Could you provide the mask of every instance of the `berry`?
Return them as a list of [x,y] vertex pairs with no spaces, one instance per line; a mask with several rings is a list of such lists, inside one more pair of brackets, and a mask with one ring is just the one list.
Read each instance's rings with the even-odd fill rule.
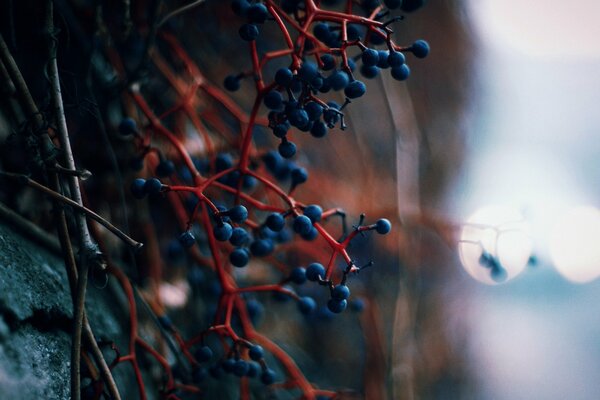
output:
[[247,376],[251,378],[257,377],[260,370],[260,368],[259,364],[253,361],[249,362],[248,363],[249,368],[246,376]]
[[398,67],[405,63],[405,57],[403,53],[395,51],[390,51],[389,55],[387,60],[389,65],[393,68]]
[[379,60],[379,53],[377,50],[368,48],[364,50],[361,57],[364,66],[376,66]]
[[233,0],[231,4],[232,11],[237,15],[239,16],[243,16],[247,14],[249,7],[250,9],[250,3],[246,0]]
[[156,178],[152,178],[150,179],[145,181],[144,188],[143,188],[146,193],[150,195],[155,194],[159,194],[162,189],[162,185],[161,181]]
[[289,127],[289,122],[285,121],[287,122],[281,124],[277,124],[273,129],[273,133],[276,137],[281,138],[285,137],[287,134]]
[[248,212],[245,206],[241,205],[237,205],[229,209],[227,213],[231,220],[236,223],[240,223],[244,222],[247,218],[248,216]]
[[316,228],[315,227],[311,227],[311,228],[308,232],[304,233],[301,234],[301,236],[304,240],[309,241],[315,240],[318,235],[318,232]]
[[324,122],[320,121],[316,121],[311,128],[310,132],[313,137],[317,138],[321,138],[327,135],[328,130],[327,126]]
[[390,232],[391,228],[391,224],[389,220],[385,219],[379,219],[376,223],[376,228],[377,233],[384,235]]
[[294,168],[291,172],[291,176],[292,184],[294,186],[301,184],[307,181],[308,177],[308,173],[306,169],[301,167],[296,167],[298,168]]
[[232,265],[239,268],[243,268],[244,267],[248,264],[250,255],[249,254],[248,250],[244,248],[237,248],[230,253],[230,257],[229,258]]
[[179,239],[179,243],[185,248],[189,248],[193,246],[196,242],[195,236],[190,231],[186,231],[181,234],[178,239]]
[[332,89],[338,91],[347,87],[350,79],[347,73],[343,71],[335,71],[328,79],[329,83]]
[[234,365],[232,369],[233,374],[239,377],[242,377],[246,375],[249,369],[248,363],[246,361],[242,360],[237,360]]
[[335,59],[331,54],[323,54],[320,58],[323,64],[322,68],[324,71],[328,71],[334,69],[336,64]]
[[316,303],[314,299],[310,297],[306,296],[305,297],[301,297],[299,301],[298,302],[298,307],[301,313],[305,315],[308,315],[312,313],[316,308]]
[[208,346],[202,346],[196,351],[195,356],[197,361],[200,362],[209,362],[213,355],[212,349]]
[[319,277],[324,280],[326,273],[325,269],[323,265],[319,263],[311,263],[306,269],[306,278],[311,281],[320,281]]
[[363,65],[360,70],[361,74],[366,78],[368,79],[372,79],[376,77],[379,73],[379,68],[376,66],[367,66]]
[[263,384],[268,385],[272,384],[275,380],[275,372],[271,369],[267,368],[262,372],[261,377],[261,381]]
[[303,109],[293,109],[288,115],[289,121],[293,126],[297,127],[301,127],[306,125],[309,121],[309,117],[307,112]]
[[392,68],[391,73],[392,76],[395,80],[402,81],[406,80],[409,77],[410,73],[410,69],[407,64],[402,64],[402,65],[398,67]]
[[236,362],[233,358],[228,358],[222,362],[221,365],[222,369],[226,372],[229,373],[233,372],[234,367]]
[[246,41],[254,41],[259,35],[259,30],[257,26],[253,24],[245,24],[240,27],[239,31],[238,31],[241,38]]
[[310,218],[311,222],[313,223],[321,221],[323,209],[318,205],[310,205],[305,207],[304,211],[304,215]]
[[357,298],[358,299],[353,299],[349,304],[350,307],[352,311],[357,312],[361,312],[365,308],[365,304],[363,299]]
[[294,218],[293,224],[293,228],[296,233],[301,234],[307,234],[310,230],[312,226],[312,221],[306,216],[302,215]]
[[280,92],[273,90],[266,94],[264,99],[264,103],[268,108],[273,110],[280,109],[283,103],[283,98]]
[[309,61],[305,61],[302,65],[298,71],[298,77],[306,82],[310,82],[318,76],[318,72],[317,65],[313,62]]
[[230,168],[233,166],[233,159],[231,155],[227,153],[220,153],[216,156],[215,161],[215,167],[217,172],[220,172]]
[[332,312],[338,314],[345,310],[347,306],[347,300],[343,300],[333,299],[333,298],[329,300],[327,304],[327,308]]
[[251,22],[261,24],[265,22],[269,14],[267,7],[261,3],[256,3],[251,6],[247,11],[248,18]]
[[206,377],[208,373],[206,369],[201,367],[196,367],[192,369],[192,381],[197,384],[201,383]]
[[275,81],[277,84],[287,88],[291,84],[293,79],[293,75],[292,71],[288,68],[281,68],[276,72],[275,77]]
[[365,84],[361,81],[356,80],[354,81],[349,83],[347,87],[345,88],[344,92],[347,97],[351,99],[357,98],[360,97],[365,94],[366,90],[366,88]]
[[379,58],[376,66],[382,69],[385,69],[390,67],[389,62],[388,64],[389,51],[383,50],[379,50],[378,53]]
[[273,213],[268,216],[265,223],[268,228],[275,232],[279,232],[280,231],[284,228],[285,224],[285,220],[283,216],[281,214],[277,213]]
[[223,224],[217,225],[213,228],[213,233],[215,237],[216,240],[221,241],[227,241],[231,237],[233,229],[231,225],[226,222],[221,223]]
[[210,366],[209,371],[210,375],[215,379],[217,379],[217,380],[223,377],[224,371],[221,366],[217,365],[215,365],[211,367]]
[[131,192],[133,196],[137,199],[141,199],[145,197],[146,194],[145,187],[146,180],[141,178],[136,178],[132,183],[130,187]]
[[136,121],[129,117],[125,117],[120,123],[118,127],[119,133],[124,136],[127,136],[136,134],[138,130]]
[[329,41],[330,39],[331,33],[329,25],[323,22],[315,24],[315,25],[313,29],[313,34],[314,34],[316,38],[325,43]]
[[224,83],[224,87],[228,90],[233,92],[239,90],[240,86],[240,77],[232,75],[230,75],[225,78]]
[[273,241],[269,239],[258,239],[253,241],[250,246],[250,250],[253,255],[257,257],[263,257],[269,255],[273,251],[274,247]]
[[305,110],[308,116],[310,121],[315,121],[319,119],[323,112],[323,108],[319,103],[312,101],[308,103],[304,106],[304,110]]
[[173,162],[169,160],[162,160],[157,166],[156,170],[155,171],[156,175],[160,177],[167,177],[174,173],[175,171],[175,166]]
[[347,299],[350,295],[350,291],[348,287],[347,286],[343,284],[339,284],[334,287],[332,291],[332,298],[335,299],[339,300],[343,300]]
[[300,285],[306,282],[307,279],[306,274],[306,269],[302,267],[295,267],[291,272],[289,277],[290,281],[296,284]]
[[290,158],[294,156],[296,152],[296,146],[293,142],[285,140],[283,141],[282,141],[278,148],[279,153],[282,157],[286,158]]
[[[385,42],[386,34],[379,29],[374,29],[371,32],[370,39],[369,39],[371,44],[376,45],[380,45],[384,43]],[[375,32],[379,32],[383,35],[379,34],[375,33]]]
[[264,356],[264,352],[263,348],[259,345],[252,345],[249,349],[248,354],[249,356],[252,360],[257,361],[261,360]]
[[429,44],[426,41],[422,40],[416,40],[411,46],[409,50],[412,52],[415,57],[420,58],[425,58],[429,54],[430,50]]
[[249,236],[245,229],[244,229],[240,227],[235,227],[232,232],[232,234],[230,238],[229,239],[230,243],[235,246],[241,246],[245,244],[248,240]]

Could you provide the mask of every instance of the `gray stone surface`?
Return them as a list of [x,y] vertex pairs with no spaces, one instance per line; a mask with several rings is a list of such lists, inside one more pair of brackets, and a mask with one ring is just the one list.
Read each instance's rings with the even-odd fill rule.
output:
[[[70,377],[69,371],[72,316],[72,306],[64,264],[61,258],[20,235],[0,219],[0,399],[70,399]],[[98,289],[91,282],[87,300],[88,314],[96,337],[102,340],[114,341],[125,351],[126,335],[122,332],[127,316],[126,311],[118,303],[118,298],[110,288]],[[133,376],[128,363],[115,369],[115,377],[124,399],[137,398],[137,390],[132,382]],[[115,356],[107,347],[104,352],[108,362]]]

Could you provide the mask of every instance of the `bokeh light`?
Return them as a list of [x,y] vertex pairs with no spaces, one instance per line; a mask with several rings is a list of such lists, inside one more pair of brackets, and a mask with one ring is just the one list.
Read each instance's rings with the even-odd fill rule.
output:
[[530,257],[532,249],[532,242],[529,232],[529,225],[519,211],[506,206],[487,206],[479,209],[469,217],[462,230],[459,245],[459,252],[462,265],[471,276],[480,282],[492,285],[505,282],[513,278],[523,271]]
[[585,283],[593,280],[600,276],[600,210],[593,207],[586,206],[573,208],[558,218],[552,230],[549,244],[551,257],[554,264],[559,273],[572,282]]

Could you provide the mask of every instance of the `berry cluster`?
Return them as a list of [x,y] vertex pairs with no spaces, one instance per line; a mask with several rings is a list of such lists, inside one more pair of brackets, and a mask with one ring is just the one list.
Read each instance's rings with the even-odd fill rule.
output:
[[[420,39],[405,48],[394,43],[390,26],[401,18],[390,16],[390,11],[399,7],[408,12],[418,1],[362,1],[358,10],[353,10],[354,1],[346,1],[344,12],[336,11],[334,1],[260,1],[234,0],[231,5],[234,13],[245,20],[238,30],[240,38],[249,44],[253,70],[228,75],[223,86],[230,91],[240,90],[243,78],[254,77],[256,94],[251,111],[248,115],[224,93],[205,78],[174,36],[166,32],[160,35],[170,55],[184,65],[180,74],[157,53],[152,61],[178,94],[178,102],[158,116],[147,102],[143,87],[132,86],[129,92],[131,101],[143,116],[137,120],[125,117],[119,126],[121,136],[133,138],[136,148],[133,165],[138,170],[145,168],[147,172],[131,182],[131,194],[138,200],[154,196],[153,202],[169,201],[180,228],[169,246],[168,257],[179,257],[184,251],[196,264],[210,271],[216,280],[209,290],[218,299],[210,313],[208,326],[186,341],[159,303],[154,306],[163,329],[175,338],[192,375],[177,374],[179,364],[171,365],[132,331],[132,342],[152,354],[164,368],[168,377],[165,392],[177,399],[176,391],[196,391],[208,375],[218,380],[226,373],[240,378],[241,398],[248,398],[248,379],[257,378],[265,385],[281,382],[281,389],[298,389],[306,399],[335,397],[335,392],[315,388],[286,353],[266,336],[256,330],[255,317],[261,306],[256,297],[262,292],[272,292],[276,299],[296,301],[299,314],[308,316],[316,313],[320,299],[306,286],[323,287],[328,294],[324,305],[330,314],[339,314],[349,307],[359,312],[365,305],[360,299],[350,300],[349,278],[373,264],[358,265],[347,251],[354,238],[372,231],[384,236],[391,231],[391,224],[385,217],[365,225],[365,215],[349,231],[343,210],[299,202],[294,195],[299,186],[309,179],[308,170],[292,160],[299,150],[291,138],[303,131],[321,139],[338,126],[345,130],[344,109],[367,92],[366,84],[354,76],[357,62],[364,77],[373,78],[383,69],[390,69],[393,78],[401,81],[410,76],[405,54],[410,52],[419,59],[428,55],[429,45]],[[261,36],[262,25],[274,23],[279,28],[287,47],[259,55],[257,41],[269,39]],[[184,127],[171,122],[174,116],[184,116],[199,135],[202,150],[192,152]],[[257,145],[253,138],[258,127],[268,128],[279,142],[275,145]],[[254,278],[246,274],[256,266],[273,266],[275,281]],[[293,256],[295,250],[311,257],[306,267],[298,266]],[[270,80],[266,79],[266,65],[275,59],[286,64],[274,69]],[[335,235],[331,220],[342,219],[342,236]],[[323,98],[336,92],[343,94],[343,102]],[[190,283],[203,282],[197,271],[190,275]],[[139,374],[136,358],[121,358],[118,362],[131,361]],[[220,113],[198,111],[205,108],[225,110]],[[322,251],[310,242],[322,243],[327,250]],[[130,311],[134,314],[135,304],[130,300]],[[127,292],[128,282],[119,279]]]

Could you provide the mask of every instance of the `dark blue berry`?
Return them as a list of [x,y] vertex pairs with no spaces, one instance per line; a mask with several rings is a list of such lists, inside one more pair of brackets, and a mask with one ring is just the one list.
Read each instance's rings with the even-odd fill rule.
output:
[[187,231],[182,233],[179,237],[179,243],[185,248],[189,248],[193,246],[196,242],[196,240],[194,236],[191,231]]
[[231,225],[226,222],[221,223],[223,224],[217,225],[213,228],[213,233],[214,235],[216,240],[221,241],[227,241],[231,237],[233,229]]
[[232,221],[236,223],[241,223],[245,221],[248,217],[248,212],[245,206],[241,205],[237,205],[227,211],[229,212],[227,212]]
[[238,31],[241,38],[246,41],[254,41],[259,35],[259,30],[257,26],[253,24],[245,24],[240,27],[239,31]]
[[351,310],[355,312],[359,312],[363,310],[365,308],[365,304],[363,299],[357,298],[350,301],[349,305]]
[[389,54],[388,59],[388,64],[393,68],[398,67],[405,63],[405,57],[403,53],[395,51],[391,51]]
[[275,110],[280,109],[283,103],[283,98],[280,92],[276,91],[277,90],[272,90],[265,95],[264,100],[264,104],[270,109]]
[[308,217],[311,221],[313,223],[321,221],[323,209],[318,205],[309,205],[305,207],[304,211],[304,215]]
[[303,215],[294,218],[293,224],[293,228],[296,233],[301,234],[307,234],[310,230],[312,228],[312,224],[311,220],[307,217]]
[[409,50],[418,58],[425,58],[429,54],[430,50],[429,44],[426,41],[422,40],[416,40],[411,46]]
[[231,7],[234,13],[239,16],[245,16],[247,12],[250,7],[250,3],[246,0],[233,0],[231,4]]
[[281,214],[277,213],[273,213],[268,216],[265,223],[268,228],[275,232],[277,232],[281,231],[284,227],[285,226],[285,222],[284,218]]
[[309,121],[309,117],[307,112],[303,109],[293,109],[288,115],[289,121],[293,126],[297,127],[301,127],[306,125]]
[[253,255],[257,257],[263,257],[269,255],[274,249],[274,245],[272,240],[268,239],[258,239],[253,241],[250,246],[250,250]]
[[279,153],[282,157],[286,158],[290,158],[294,156],[296,153],[296,146],[293,142],[289,141],[285,140],[287,141],[282,141],[278,148]]
[[366,85],[361,81],[356,80],[354,81],[349,83],[347,87],[345,88],[344,92],[345,94],[348,98],[352,99],[360,97],[364,95],[366,91]]
[[333,299],[333,298],[329,300],[327,304],[327,308],[332,312],[336,314],[338,314],[345,310],[347,306],[347,300],[343,300]]
[[327,135],[328,130],[327,126],[324,122],[320,121],[316,121],[313,125],[310,131],[311,135],[316,138],[321,138]]
[[301,236],[304,240],[308,241],[311,241],[315,239],[318,235],[318,231],[315,227],[311,227],[311,228],[308,232],[304,233],[301,234]]
[[266,385],[270,385],[275,382],[275,378],[276,376],[274,371],[268,368],[262,372],[261,377],[261,382]]
[[318,120],[322,114],[323,110],[323,108],[319,103],[312,101],[305,104],[304,109],[306,112],[309,118],[309,120],[314,121]]
[[[301,167],[297,167],[297,168],[292,169],[291,174],[292,185],[295,186],[299,184],[301,184],[307,181],[308,177],[308,173],[306,169]],[[314,130],[314,125],[313,128]]]
[[247,16],[251,22],[261,24],[265,22],[269,14],[267,7],[261,3],[256,3],[251,6],[247,11]]
[[136,134],[138,130],[136,121],[129,117],[125,117],[120,123],[118,129],[120,134],[124,136],[127,136]]
[[247,376],[251,378],[257,377],[259,373],[260,369],[260,365],[257,363],[253,361],[249,362],[248,363],[249,367],[248,371],[246,375]]
[[218,380],[219,379],[223,377],[224,373],[224,371],[220,365],[215,365],[209,368],[209,373],[213,378]]
[[350,291],[348,287],[347,286],[343,284],[339,284],[334,287],[332,291],[332,298],[335,299],[339,300],[343,300],[347,299],[350,295]]
[[232,369],[233,374],[239,377],[242,377],[246,375],[249,369],[249,367],[246,361],[240,359],[236,361]]
[[228,90],[233,92],[239,90],[240,86],[240,77],[234,75],[230,75],[225,78],[224,83],[224,87]]
[[348,86],[350,79],[348,75],[345,71],[337,71],[332,74],[332,75],[328,77],[328,81],[332,89],[337,91],[345,88]]
[[382,69],[386,69],[390,67],[389,62],[388,64],[389,51],[385,50],[379,50],[378,53],[379,58],[376,66]]
[[175,169],[175,166],[173,162],[169,160],[162,160],[157,166],[156,170],[155,171],[157,176],[162,177],[167,177],[174,173]]
[[390,232],[391,230],[391,224],[389,220],[383,218],[376,221],[376,229],[377,233],[384,235]]
[[235,246],[241,246],[245,244],[248,240],[249,236],[245,229],[244,229],[240,227],[235,227],[232,232],[232,234],[230,238],[229,239],[230,243]]
[[326,272],[325,269],[323,265],[319,263],[311,263],[306,269],[306,278],[311,281],[319,281],[319,277],[322,277],[320,278],[324,280]]
[[298,71],[298,77],[306,82],[310,82],[318,76],[318,70],[317,66],[314,62],[310,61],[305,61],[302,65]]
[[331,54],[323,54],[320,58],[323,64],[322,68],[324,71],[328,71],[334,69],[336,64],[335,59]]
[[249,349],[248,354],[249,356],[252,360],[257,361],[261,360],[264,356],[264,352],[263,348],[259,345],[252,345]]
[[194,367],[192,370],[192,381],[197,384],[201,383],[207,377],[208,373],[206,369],[202,367]]
[[325,43],[329,41],[330,39],[331,33],[329,25],[325,23],[321,22],[316,24],[315,25],[313,29],[313,34],[314,34],[316,38]]
[[160,193],[162,189],[162,185],[161,181],[156,178],[147,179],[144,185],[144,190],[148,195],[156,194]]
[[399,81],[403,81],[407,79],[410,75],[410,69],[407,64],[402,64],[401,66],[394,68],[391,69],[391,74],[394,79]]
[[316,303],[315,301],[312,297],[306,296],[305,297],[301,297],[298,302],[298,307],[301,313],[305,315],[309,315],[309,314],[313,313],[316,308]]
[[293,78],[293,74],[291,70],[288,68],[281,68],[276,72],[275,77],[275,82],[279,85],[283,86],[284,87],[289,87],[292,82]]
[[244,248],[237,248],[230,253],[230,257],[229,258],[232,265],[239,268],[243,268],[244,267],[248,264],[250,255],[249,254],[248,250]]
[[226,372],[228,373],[232,373],[236,362],[233,358],[226,358],[221,364],[222,369]]
[[377,50],[368,48],[364,50],[361,57],[364,66],[376,66],[379,60],[379,53]]
[[200,362],[206,362],[210,361],[213,355],[213,353],[212,349],[208,346],[202,346],[196,351],[195,356],[197,361]]
[[295,267],[291,272],[289,277],[290,281],[296,284],[300,285],[306,282],[307,279],[306,274],[306,269],[302,267]]
[[137,199],[141,199],[145,197],[146,195],[145,186],[146,180],[141,178],[136,178],[132,183],[130,187],[131,192],[133,196]]
[[223,171],[232,167],[233,165],[233,159],[231,155],[227,153],[220,153],[216,156],[215,161],[215,163],[216,171],[219,172]]

